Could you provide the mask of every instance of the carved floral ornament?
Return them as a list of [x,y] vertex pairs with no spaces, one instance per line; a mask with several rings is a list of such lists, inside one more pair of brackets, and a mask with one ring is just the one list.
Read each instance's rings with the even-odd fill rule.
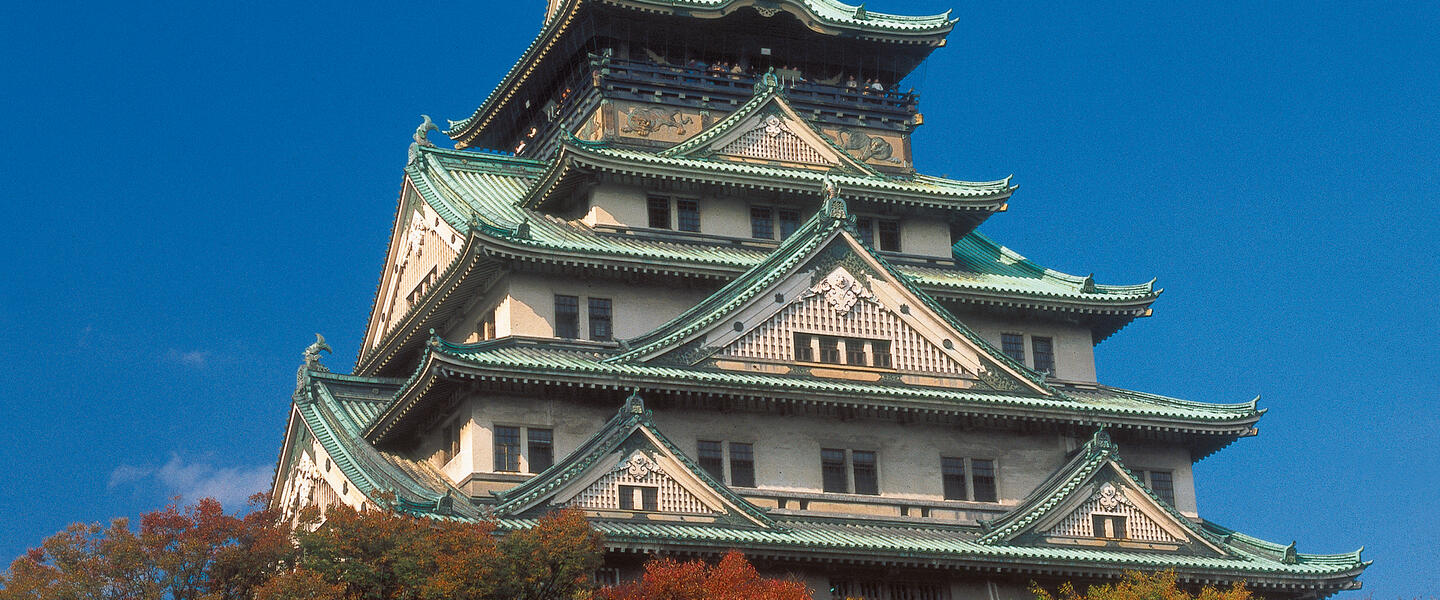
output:
[[658,464],[643,452],[637,451],[629,457],[618,464],[614,469],[616,471],[626,471],[633,478],[643,478],[647,476],[652,472],[656,472],[660,470]]
[[843,315],[848,314],[860,299],[874,301],[874,295],[863,286],[842,267],[836,269],[815,285],[811,287],[808,296],[821,295],[828,305],[837,313]]
[[1101,485],[1095,493],[1093,499],[1097,500],[1101,509],[1109,511],[1113,511],[1121,505],[1130,505],[1133,503],[1124,494],[1111,483],[1107,482]]

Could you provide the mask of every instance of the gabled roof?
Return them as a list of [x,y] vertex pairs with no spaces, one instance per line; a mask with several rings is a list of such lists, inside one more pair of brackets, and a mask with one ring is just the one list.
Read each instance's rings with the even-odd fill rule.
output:
[[[837,265],[847,265],[858,273],[842,275],[842,279],[859,275],[870,282],[863,287],[872,287],[881,282],[888,284],[897,292],[901,305],[894,308],[894,314],[903,313],[908,321],[928,317],[950,328],[944,340],[934,340],[953,359],[960,357],[966,349],[978,355],[978,361],[959,360],[971,365],[971,371],[984,379],[987,375],[1004,379],[1002,390],[1012,385],[1022,393],[1055,396],[1061,395],[1044,382],[1044,378],[993,347],[979,335],[958,320],[872,249],[858,240],[852,232],[853,221],[838,190],[832,189],[825,205],[763,261],[692,308],[652,331],[627,342],[631,349],[606,362],[652,362],[661,355],[678,350],[685,344],[706,343],[706,339],[747,333],[735,316],[762,298],[766,303],[766,315],[774,314],[799,298],[775,295],[776,301],[771,304],[769,297],[781,281],[800,279],[807,281],[832,275],[831,268]],[[721,323],[736,322],[735,332],[714,335]],[[1001,381],[985,379],[990,386],[1002,385]],[[853,309],[853,302],[845,307],[845,313]],[[852,281],[846,286],[862,284]]]
[[[446,134],[461,148],[469,146],[515,96],[519,90],[538,74],[536,67],[554,52],[559,41],[571,28],[583,7],[604,2],[654,12],[680,13],[695,17],[714,18],[729,14],[740,8],[757,5],[756,0],[564,0],[552,13],[541,30],[495,88],[468,118],[450,122]],[[892,41],[910,41],[939,46],[957,22],[949,18],[949,12],[927,16],[903,16],[870,12],[862,6],[852,6],[833,0],[768,0],[770,6],[803,17],[809,16],[817,26],[832,33],[849,32],[859,38]]]
[[[479,232],[483,237],[521,251],[528,248],[573,260],[583,256],[639,260],[650,266],[669,264],[724,270],[730,277],[763,261],[772,249],[696,241],[692,243],[600,234],[576,222],[561,220],[518,206],[531,201],[563,161],[551,163],[486,153],[420,148],[421,160],[406,169],[407,179],[444,220],[457,230],[466,231],[473,220],[484,225]],[[989,295],[1018,295],[1092,305],[1146,306],[1159,295],[1152,284],[1125,286],[1094,284],[1091,278],[1069,275],[1037,266],[974,232],[954,247],[958,268],[898,264],[896,268],[930,290],[970,290]],[[920,176],[909,182],[831,174],[830,179],[843,189],[847,197],[865,198],[913,184],[917,193],[943,196],[946,188],[961,197],[965,188],[979,196],[1007,193],[1011,187],[1006,181],[977,184]],[[756,181],[814,194],[823,187],[827,175],[810,170],[758,167],[713,161],[685,160],[705,168],[754,170]],[[637,156],[644,153],[569,144],[566,149],[578,162],[583,157]],[[528,227],[525,237],[514,234],[523,222]]]
[[970,182],[923,175],[898,176],[858,171],[827,171],[796,166],[743,162],[708,156],[670,156],[632,149],[613,148],[605,144],[564,140],[551,168],[519,204],[527,209],[542,206],[555,195],[566,191],[579,171],[612,173],[720,185],[730,188],[799,193],[817,189],[827,177],[845,188],[852,199],[889,205],[923,207],[949,211],[972,211],[990,213],[1001,211],[1016,188],[1009,179],[981,182]]
[[[1161,546],[1172,544],[1188,549],[1187,553],[1227,556],[1233,553],[1223,547],[1223,542],[1192,522],[1163,500],[1124,467],[1115,444],[1104,429],[1099,429],[1069,462],[1039,486],[1016,507],[996,520],[984,524],[986,531],[977,541],[986,544],[1057,545],[1067,537],[1075,537],[1078,531],[1088,531],[1091,525],[1087,508],[1093,505],[1100,510],[1118,514],[1128,513],[1131,529],[1140,529],[1138,520],[1145,525],[1148,535],[1136,537],[1148,542],[1161,542]],[[1111,541],[1107,546],[1122,546],[1129,541]]]
[[755,97],[710,127],[675,146],[660,152],[656,156],[668,158],[698,158],[721,157],[731,153],[729,145],[747,133],[757,131],[771,134],[760,136],[780,139],[793,136],[813,155],[822,159],[833,169],[852,172],[867,176],[877,176],[873,168],[851,155],[813,127],[792,108],[783,96],[783,89],[773,74],[766,74],[757,82]]
[[390,505],[399,510],[416,514],[432,514],[466,518],[480,518],[481,512],[463,492],[451,485],[445,475],[426,461],[409,459],[399,454],[379,450],[360,436],[361,432],[388,407],[394,393],[402,388],[403,380],[343,375],[321,370],[302,370],[293,409],[302,424],[315,438],[347,480],[375,505]]
[[493,493],[497,500],[492,513],[501,517],[522,515],[572,501],[584,491],[584,486],[594,484],[609,471],[626,468],[633,461],[635,467],[646,471],[657,470],[668,480],[678,482],[684,491],[694,495],[699,503],[713,509],[722,516],[716,521],[728,525],[773,528],[775,523],[765,512],[747,501],[713,478],[690,459],[654,425],[638,394],[632,394],[620,411],[597,432],[567,457],[540,474],[511,489]]

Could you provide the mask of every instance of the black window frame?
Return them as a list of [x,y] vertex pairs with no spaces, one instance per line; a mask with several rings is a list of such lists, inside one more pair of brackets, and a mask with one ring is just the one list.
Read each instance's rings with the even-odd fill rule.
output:
[[[1174,471],[1163,471],[1154,470],[1150,471],[1146,471],[1147,485],[1162,500],[1174,508],[1175,504]],[[1157,482],[1163,480],[1163,484]]]
[[973,459],[969,461],[971,492],[971,500],[977,502],[984,502],[993,503],[999,501],[998,486],[998,470],[994,459]]
[[1031,336],[1031,353],[1035,371],[1048,373],[1053,376],[1056,372],[1054,342],[1053,337],[1043,336]]
[[872,366],[879,368],[893,368],[893,358],[891,352],[891,342],[888,340],[869,340]]
[[1022,365],[1026,364],[1025,355],[1024,335],[1020,333],[1008,332],[1001,332],[1001,352]]
[[821,448],[822,490],[828,493],[849,493],[849,476],[847,466],[847,451],[843,449],[827,448]]
[[788,209],[777,209],[779,239],[784,240],[791,236],[798,230],[802,223],[799,211]]
[[840,338],[832,336],[816,336],[819,340],[819,351],[818,362],[829,364],[844,364],[841,362],[842,354],[840,348]]
[[752,239],[760,239],[771,240],[775,239],[774,212],[773,208],[766,206],[757,206],[751,205],[750,210],[751,234]]
[[598,298],[590,297],[587,302],[588,308],[588,324],[590,339],[596,341],[610,341],[614,340],[613,321],[613,301],[608,298]]
[[730,476],[729,485],[733,487],[755,487],[754,449],[753,444],[742,442],[731,442],[728,444],[729,456]]
[[718,481],[725,482],[724,450],[723,442],[715,440],[697,440],[697,462],[700,467]]
[[525,427],[526,447],[526,468],[529,473],[540,473],[553,466],[555,457],[554,448],[554,429]]
[[568,295],[554,294],[555,334],[557,338],[570,339],[579,339],[579,297]]
[[942,479],[943,497],[947,500],[959,500],[963,501],[969,499],[968,484],[968,470],[965,464],[966,459],[962,457],[942,457]]
[[815,335],[797,332],[794,334],[795,354],[795,360],[801,362],[815,362],[816,352],[812,342],[814,341]]
[[646,205],[647,209],[647,219],[648,227],[655,229],[661,229],[670,230],[674,228],[671,219],[671,198],[663,196],[648,196]]
[[876,248],[881,251],[892,252],[901,252],[901,237],[900,224],[898,220],[884,219],[876,219],[875,224]]
[[701,223],[699,205],[698,201],[693,199],[675,199],[676,227],[677,231],[697,233],[701,232]]
[[[851,476],[853,484],[853,493],[867,495],[880,495],[880,489],[878,483],[878,452],[866,450],[850,450]],[[862,461],[861,456],[867,457]]]
[[843,356],[845,360],[844,364],[852,366],[869,366],[866,349],[868,341],[863,339],[855,338],[845,338],[844,341],[845,348]]
[[522,428],[517,426],[495,425],[492,431],[494,453],[493,460],[494,472],[520,473]]

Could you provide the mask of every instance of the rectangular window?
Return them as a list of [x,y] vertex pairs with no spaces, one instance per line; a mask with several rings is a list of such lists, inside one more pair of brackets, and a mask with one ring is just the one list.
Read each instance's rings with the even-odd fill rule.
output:
[[795,333],[795,360],[805,362],[815,362],[814,348],[812,347],[813,337],[807,334]]
[[1052,338],[1048,337],[1044,337],[1032,336],[1032,344],[1031,344],[1035,370],[1041,372],[1049,373],[1053,375],[1055,371],[1054,355]]
[[879,493],[878,488],[878,481],[876,453],[872,451],[857,451],[852,451],[851,456],[853,469],[854,493],[859,494],[875,495]]
[[963,458],[942,457],[942,474],[944,493],[944,498],[948,500],[968,500],[965,463]]
[[658,488],[647,486],[619,485],[619,507],[623,510],[633,510],[654,511],[658,509]]
[[736,443],[729,443],[730,457],[731,486],[746,487],[755,487],[755,476],[753,446],[748,443]]
[[766,207],[752,206],[750,209],[750,214],[752,230],[752,238],[761,239],[774,239],[772,212],[772,208]]
[[520,463],[520,427],[496,426],[494,430],[494,470],[501,472],[518,472]]
[[882,251],[897,252],[901,251],[899,221],[879,220],[877,223],[876,230],[878,238],[878,249]]
[[1120,539],[1126,539],[1126,517],[1118,515],[1092,514],[1092,523],[1095,536],[1099,538]]
[[578,297],[574,296],[556,295],[554,299],[555,305],[555,329],[556,337],[574,339],[579,337],[578,304]]
[[972,459],[971,464],[973,491],[973,500],[977,502],[996,502],[998,499],[994,461],[990,460]]
[[554,463],[553,429],[545,429],[529,428],[526,430],[528,451],[528,472],[533,473],[539,473],[551,467]]
[[841,364],[838,338],[826,336],[819,336],[820,353],[819,362],[833,364]]
[[1148,471],[1149,487],[1164,501],[1172,507],[1175,505],[1175,495],[1173,481],[1173,473],[1169,471]]
[[649,197],[647,201],[648,223],[649,227],[660,229],[671,229],[670,206],[670,202],[668,198],[662,197]]
[[722,442],[701,440],[698,444],[698,458],[699,466],[715,479],[722,482],[725,480],[724,473]]
[[698,202],[693,200],[677,200],[676,203],[678,226],[678,230],[686,232],[700,232],[700,218],[698,206]]
[[873,580],[852,580],[830,579],[830,597],[835,600],[950,600],[948,585],[930,582],[897,581],[893,579]]
[[612,320],[612,303],[610,299],[598,298],[590,298],[588,302],[588,311],[590,335],[590,339],[598,341],[609,341],[613,339]]
[[1002,352],[1007,355],[1022,365],[1025,363],[1025,352],[1022,334],[1012,333],[1002,333]]
[[871,218],[858,218],[856,224],[860,240],[870,246],[874,247],[875,220]]
[[891,368],[892,364],[892,360],[890,350],[890,342],[883,340],[873,340],[870,343],[873,366],[883,368]]
[[848,484],[845,459],[846,451],[842,449],[821,449],[823,489],[826,492],[833,492],[844,493],[848,492]]
[[780,236],[781,240],[786,239],[798,229],[801,223],[799,211],[787,210],[778,210]]
[[849,338],[845,339],[846,359],[846,365],[866,366],[867,364],[865,348],[866,344],[865,340]]

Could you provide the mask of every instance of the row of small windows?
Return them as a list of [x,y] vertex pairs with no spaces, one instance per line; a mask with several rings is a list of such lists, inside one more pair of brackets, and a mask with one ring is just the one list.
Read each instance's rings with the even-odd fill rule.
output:
[[[1052,337],[1030,336],[1034,370],[1056,375],[1054,345]],[[1023,334],[1017,333],[1001,333],[1002,352],[1022,365],[1026,363],[1026,351]]]
[[[539,473],[553,465],[555,456],[553,430],[545,428],[496,425],[494,429],[494,468],[496,472]],[[822,488],[824,492],[875,495],[881,493],[878,478],[878,452],[871,450],[836,448],[822,448],[820,454]],[[943,498],[949,500],[993,503],[999,501],[997,472],[995,460],[966,457],[940,457]],[[715,440],[698,440],[697,445],[697,462],[702,469],[719,482],[735,487],[756,487],[754,444]],[[1167,504],[1175,506],[1173,471],[1140,470],[1135,473]],[[459,422],[445,427],[447,461],[459,453]],[[635,496],[637,506],[650,505],[640,496]]]
[[[579,313],[580,298],[576,296],[554,295],[555,313],[555,337],[573,339],[580,339]],[[599,341],[611,341],[613,337],[613,302],[609,299],[592,297],[588,299],[588,313],[589,339]]]
[[799,362],[814,362],[832,364],[888,368],[892,366],[891,348],[889,340],[863,339],[796,333],[794,337],[795,360]]
[[495,426],[493,434],[494,446],[494,470],[498,472],[522,472],[522,442],[524,450],[525,473],[540,473],[554,464],[554,442],[552,429],[510,426]]
[[662,196],[649,196],[647,201],[648,227],[659,229],[672,229],[685,232],[700,232],[700,218],[698,201],[686,199],[674,199]]
[[[646,203],[648,228],[697,233],[701,231],[699,203],[695,200],[662,196],[649,196]],[[750,207],[751,238],[784,241],[802,225],[801,213],[797,210],[768,206],[757,205]],[[901,252],[900,224],[898,220],[867,217],[859,217],[856,224],[860,239],[873,247],[883,251]]]

